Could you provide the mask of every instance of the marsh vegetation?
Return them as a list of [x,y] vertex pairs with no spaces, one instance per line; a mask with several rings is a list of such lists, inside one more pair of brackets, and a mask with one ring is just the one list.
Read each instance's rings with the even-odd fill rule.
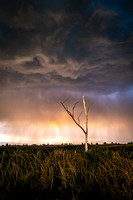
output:
[[83,148],[77,147],[65,148],[34,146],[6,146],[0,147],[0,199],[52,199],[56,200],[67,199],[71,199],[75,200],[88,199],[92,196],[96,199],[132,199],[133,195],[133,187],[132,189],[133,181],[133,144],[122,147],[118,146],[102,146],[96,145],[90,148],[86,154]]

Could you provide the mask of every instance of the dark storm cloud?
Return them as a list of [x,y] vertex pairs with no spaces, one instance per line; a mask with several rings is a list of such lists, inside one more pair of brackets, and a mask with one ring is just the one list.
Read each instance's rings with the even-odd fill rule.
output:
[[29,61],[25,61],[23,65],[25,68],[29,68],[34,69],[41,67],[40,61],[39,61],[38,57],[34,57],[33,60]]
[[133,5],[131,1],[110,1],[96,0],[92,1],[66,0],[60,1],[55,0],[51,2],[46,0],[22,1],[16,1],[2,0],[0,4],[0,78],[1,88],[8,87],[27,87],[57,86],[61,85],[65,87],[82,89],[83,90],[94,90],[108,93],[130,87],[133,85],[133,60],[132,56],[133,52],[133,17],[131,12]]
[[[70,96],[70,100],[66,102],[68,107],[72,109],[73,103],[79,100],[81,100],[76,109],[75,115],[79,114],[83,108],[81,97],[84,95],[87,103],[90,107],[89,118],[90,143],[92,138],[97,142],[99,142],[98,138],[103,137],[104,140],[126,142],[131,140],[133,128],[132,122],[133,114],[132,110],[133,104],[133,20],[133,4],[131,0],[51,0],[1,0],[0,3],[0,134],[11,136],[13,141],[17,141],[14,137],[23,136],[18,141],[24,141],[31,134],[36,142],[38,137],[52,137],[53,131],[58,132],[64,132],[66,137],[70,134],[75,142],[75,135],[72,133],[77,133],[73,123],[63,110],[59,102],[64,100]],[[83,114],[81,118],[81,123],[85,121]],[[45,128],[41,129],[42,124]],[[66,129],[67,125],[71,127]],[[54,128],[52,130],[52,123]]]

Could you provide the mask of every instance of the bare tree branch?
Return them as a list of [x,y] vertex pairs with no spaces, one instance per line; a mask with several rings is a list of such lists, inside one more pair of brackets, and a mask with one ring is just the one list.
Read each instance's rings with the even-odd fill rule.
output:
[[79,119],[82,114],[82,110],[78,117],[78,121],[80,125],[80,119]]
[[85,113],[86,116],[87,114],[86,103],[83,95],[83,102]]
[[74,113],[76,105],[79,103],[78,101],[75,103],[72,109],[72,112],[69,111],[67,107],[64,103],[69,99],[67,98],[64,102],[60,102],[63,107],[75,123],[84,133],[85,135],[85,152],[89,151],[88,150],[88,116],[89,108],[90,107],[86,108],[86,102],[84,96],[83,97],[83,103],[85,114],[85,119],[86,129],[83,128],[80,124],[80,117],[82,113],[82,112],[80,113],[77,120],[75,118]]
[[66,98],[63,102],[63,104],[67,101],[69,101],[67,100],[71,97]]
[[[79,126],[84,133],[85,135],[86,133],[86,131],[84,129],[80,124],[81,123],[78,123],[73,114],[73,112],[72,114],[64,104],[64,102],[60,102],[63,107],[73,120],[76,124],[77,125]],[[74,109],[77,103],[78,102],[76,102],[73,107]]]
[[76,106],[79,102],[78,100],[74,105],[72,111],[73,109],[73,118],[74,116],[74,110]]

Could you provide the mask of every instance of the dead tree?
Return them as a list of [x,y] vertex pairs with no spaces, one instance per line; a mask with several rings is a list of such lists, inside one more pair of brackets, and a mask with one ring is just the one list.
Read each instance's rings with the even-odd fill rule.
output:
[[65,104],[65,103],[68,99],[67,98],[64,102],[60,102],[63,107],[75,123],[84,133],[85,135],[85,152],[89,151],[88,150],[88,116],[89,108],[86,108],[86,104],[84,96],[83,97],[83,103],[85,114],[85,119],[86,129],[83,128],[80,124],[80,117],[82,113],[82,111],[78,117],[78,120],[76,120],[74,110],[75,112],[75,108],[76,106],[79,102],[77,101],[74,105],[72,109],[72,112],[70,111],[69,110]]

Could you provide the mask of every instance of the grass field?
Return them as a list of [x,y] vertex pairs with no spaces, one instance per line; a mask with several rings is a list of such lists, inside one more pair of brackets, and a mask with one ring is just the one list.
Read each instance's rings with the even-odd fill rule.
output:
[[31,199],[29,200],[35,199],[58,200],[65,199],[69,200],[96,199],[133,199],[133,144],[129,145],[96,145],[90,146],[88,153],[84,152],[83,146],[37,146],[0,146],[0,199]]

